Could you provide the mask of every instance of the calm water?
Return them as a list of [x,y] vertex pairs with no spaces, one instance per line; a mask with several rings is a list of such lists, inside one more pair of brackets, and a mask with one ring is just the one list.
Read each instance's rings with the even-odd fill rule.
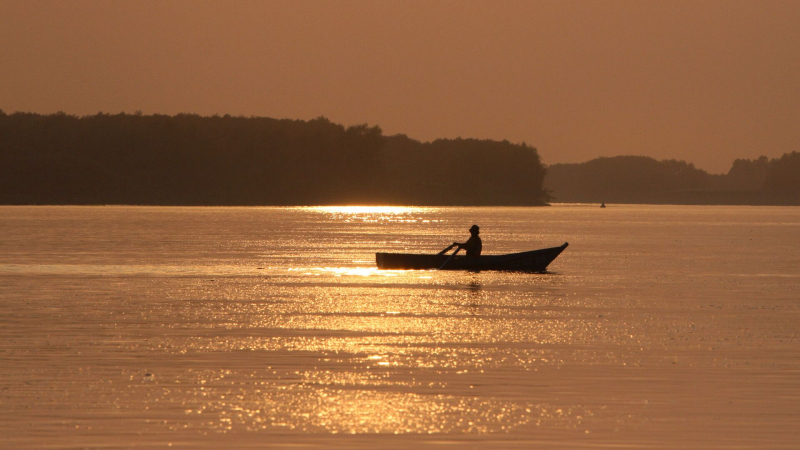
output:
[[[290,444],[302,448],[446,447],[625,448],[800,448],[800,208],[625,206],[596,207],[559,205],[548,208],[219,208],[83,207],[0,207],[0,447],[76,448],[95,447],[282,447]],[[546,274],[377,271],[374,267],[375,251],[437,252],[455,240],[464,240],[472,223],[481,225],[485,253],[512,252],[571,243]]]

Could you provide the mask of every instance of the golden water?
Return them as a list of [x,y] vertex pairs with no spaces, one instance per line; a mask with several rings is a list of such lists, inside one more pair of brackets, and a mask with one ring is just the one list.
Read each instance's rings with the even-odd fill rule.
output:
[[[139,207],[0,207],[0,448],[168,447],[215,448],[299,446],[303,448],[447,447],[580,448],[798,448],[800,434],[800,208],[557,205],[549,208],[161,208]],[[437,252],[456,240],[464,240],[472,223],[481,225],[485,253],[506,253],[571,243],[546,274],[431,271],[379,271],[374,268],[375,251]]]

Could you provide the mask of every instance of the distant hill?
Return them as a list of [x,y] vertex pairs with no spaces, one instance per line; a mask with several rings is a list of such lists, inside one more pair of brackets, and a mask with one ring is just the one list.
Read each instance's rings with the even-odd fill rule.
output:
[[364,125],[345,127],[321,118],[308,121],[248,117],[180,115],[102,114],[80,117],[63,114],[45,115],[22,113],[6,114],[0,111],[0,204],[136,204],[159,205],[308,205],[341,204],[487,205],[545,205],[548,197],[542,186],[545,172],[536,149],[524,144],[475,139],[445,139],[422,143],[401,135],[384,137],[380,128]]
[[584,163],[572,164],[556,164],[548,167],[545,185],[556,202],[686,204],[800,205],[800,152],[785,153],[781,158],[769,160],[763,156],[755,160],[736,159],[727,175],[712,175],[683,161],[668,160],[658,161],[652,158],[641,156],[602,157]]

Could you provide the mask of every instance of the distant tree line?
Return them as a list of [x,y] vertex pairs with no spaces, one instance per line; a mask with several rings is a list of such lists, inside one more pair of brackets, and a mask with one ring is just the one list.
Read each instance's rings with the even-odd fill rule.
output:
[[754,160],[736,159],[727,174],[719,175],[710,174],[684,161],[668,160],[658,161],[652,158],[640,156],[603,157],[579,164],[556,164],[548,167],[545,185],[557,202],[595,202],[675,204],[740,204],[763,205],[800,205],[800,153],[792,152],[775,159],[769,159],[764,156]]
[[536,149],[525,144],[471,139],[443,139],[423,143],[402,135],[384,136],[379,127],[363,125],[345,127],[322,117],[308,121],[249,117],[180,115],[104,114],[80,117],[60,113],[48,115],[25,113],[5,114],[0,110],[0,204],[136,204],[159,205],[308,205],[343,204],[488,205],[544,205],[549,199],[543,185],[545,170]]

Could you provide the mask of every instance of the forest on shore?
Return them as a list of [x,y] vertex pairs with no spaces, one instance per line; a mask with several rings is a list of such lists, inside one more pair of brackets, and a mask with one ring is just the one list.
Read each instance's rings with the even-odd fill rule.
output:
[[800,205],[800,152],[790,152],[779,158],[769,159],[763,156],[753,160],[737,158],[727,174],[710,174],[685,161],[667,160],[658,161],[652,158],[641,156],[602,157],[582,163],[550,165],[547,169],[545,185],[551,192],[554,202],[681,204],[776,205]]
[[535,148],[506,141],[466,139],[442,139],[423,143],[402,135],[384,136],[380,127],[364,125],[345,127],[322,117],[310,121],[251,117],[179,115],[104,114],[80,117],[60,113],[48,115],[28,113],[5,114],[0,109],[0,204],[117,204],[140,205],[316,205],[339,204],[466,205],[545,205],[549,199],[543,185],[545,169]]
[[420,142],[404,135],[384,136],[379,127],[364,125],[345,127],[322,117],[310,121],[253,117],[179,115],[105,114],[80,117],[59,113],[47,115],[28,113],[6,114],[0,109],[0,204],[255,205],[329,205],[333,204],[414,205],[546,205],[549,201],[600,203],[800,205],[800,152],[786,153],[780,158],[736,159],[727,174],[710,174],[687,162],[636,156],[601,157],[584,163],[544,165],[536,149],[524,143],[459,138]]

